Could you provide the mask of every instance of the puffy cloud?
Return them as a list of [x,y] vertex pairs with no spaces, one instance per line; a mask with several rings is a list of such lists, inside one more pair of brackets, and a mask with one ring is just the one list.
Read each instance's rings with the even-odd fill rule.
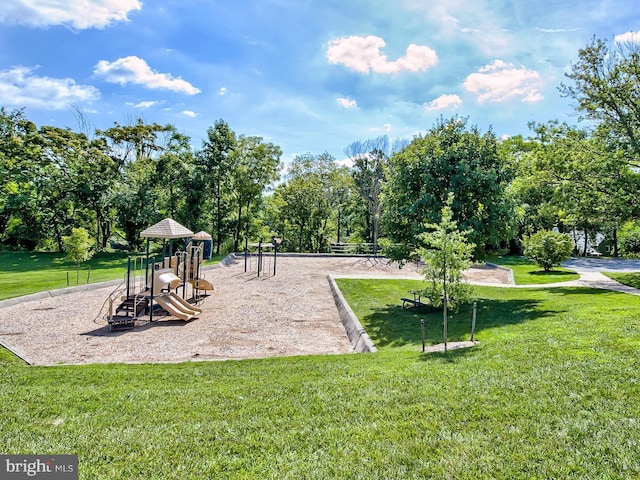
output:
[[156,101],[142,101],[136,104],[131,103],[127,103],[127,105],[133,106],[137,108],[144,109],[142,110],[149,108],[158,104],[160,102]]
[[508,100],[514,97],[522,97],[522,101],[526,103],[534,103],[544,99],[538,90],[541,81],[539,73],[522,67],[518,68],[511,64],[496,59],[493,63],[482,68],[478,72],[470,74],[463,83],[463,87],[468,91],[476,94],[479,102],[500,102]]
[[198,114],[194,112],[189,110],[186,110],[182,111],[182,114],[186,116],[191,118],[195,118],[197,115]]
[[462,101],[458,95],[452,94],[444,94],[430,102],[425,106],[425,110],[429,111],[438,110],[443,110],[449,108],[456,108],[461,105]]
[[114,22],[129,20],[127,15],[132,11],[141,9],[142,5],[139,0],[85,0],[81,1],[45,0],[3,0],[2,12],[0,10],[0,22],[26,25],[36,27],[44,27],[52,25],[66,25],[79,30],[91,28],[103,28]]
[[174,78],[171,74],[163,73],[157,73],[150,68],[146,61],[136,56],[129,56],[110,62],[103,60],[99,61],[95,67],[93,72],[96,76],[100,77],[109,82],[124,85],[128,83],[139,84],[151,89],[157,89],[170,90],[184,93],[190,95],[200,94],[200,90],[193,86],[188,82],[180,78]]
[[634,32],[630,31],[623,34],[616,35],[614,38],[615,42],[620,43],[625,43],[629,42],[634,43],[640,43],[640,31],[639,31]]
[[60,110],[68,108],[77,103],[94,101],[101,97],[99,90],[89,85],[77,85],[73,79],[69,78],[57,79],[59,78],[40,77],[33,74],[33,68],[17,66],[8,70],[0,71],[0,104],[17,108],[26,107],[48,110]]
[[357,106],[357,102],[355,100],[351,100],[347,98],[342,98],[342,97],[337,99],[337,102],[343,107],[347,109],[353,108]]
[[390,61],[380,50],[387,44],[382,38],[374,36],[353,36],[345,38],[340,38],[330,41],[326,56],[331,64],[342,64],[360,73],[366,73],[370,71],[383,74],[391,74],[403,71],[417,72],[424,71],[437,64],[438,58],[435,51],[429,47],[412,44],[408,46],[405,55],[394,61]]
[[219,89],[218,94],[219,96],[223,96],[226,95],[227,91],[227,87],[224,87],[224,86]]

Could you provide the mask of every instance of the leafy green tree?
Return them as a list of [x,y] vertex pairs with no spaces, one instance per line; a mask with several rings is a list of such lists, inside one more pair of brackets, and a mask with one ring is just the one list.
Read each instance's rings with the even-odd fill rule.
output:
[[267,191],[279,177],[281,150],[278,146],[263,141],[261,137],[252,136],[248,137],[241,135],[238,140],[237,147],[233,150],[229,174],[231,178],[231,192],[236,213],[234,240],[234,251],[238,251],[242,232],[249,238],[251,225],[257,214],[251,207],[261,207],[263,193]]
[[349,230],[351,213],[355,208],[357,194],[356,187],[352,174],[348,167],[344,166],[339,166],[329,173],[329,199],[330,207],[333,213],[335,225],[335,235],[336,241],[340,243],[344,234],[345,229]]
[[221,245],[224,240],[231,232],[229,228],[227,219],[232,209],[231,201],[232,177],[230,173],[232,169],[231,156],[237,145],[236,135],[226,122],[221,119],[207,129],[207,136],[197,157],[197,164],[204,189],[209,193],[202,198],[211,201],[211,206],[208,201],[202,203],[203,208],[213,208],[212,234],[215,238],[216,252],[219,255]]
[[450,193],[454,193],[455,199],[451,208],[453,217],[463,231],[470,231],[469,240],[476,245],[475,257],[482,258],[487,250],[499,246],[502,241],[509,239],[514,221],[513,207],[506,193],[506,187],[510,179],[510,171],[501,155],[495,135],[491,131],[481,135],[476,127],[468,128],[466,120],[454,118],[446,121],[442,120],[432,129],[425,134],[417,137],[404,149],[391,157],[383,190],[384,196],[383,221],[387,239],[385,251],[389,256],[397,260],[408,260],[416,257],[415,244],[424,230],[424,223],[436,223]]
[[572,83],[561,85],[560,90],[563,96],[573,99],[576,103],[577,110],[584,113],[588,118],[596,121],[603,130],[603,135],[614,149],[625,153],[625,158],[631,167],[640,167],[640,109],[638,105],[640,94],[640,43],[633,41],[611,43],[594,37],[590,43],[578,52],[578,61],[574,63],[566,76]]
[[9,112],[3,107],[0,112],[0,239],[5,243],[31,249],[35,248],[40,239],[37,204],[36,167],[40,153],[39,137],[37,126],[27,118],[22,110],[16,110]]
[[197,205],[187,205],[186,202],[192,168],[194,164],[194,156],[190,144],[190,138],[179,132],[171,125],[169,130],[170,136],[165,148],[156,159],[155,173],[156,177],[155,183],[158,187],[159,208],[165,217],[173,218],[182,223],[191,223],[196,215]]
[[84,228],[73,228],[71,234],[71,235],[63,237],[64,250],[65,250],[67,259],[76,263],[76,283],[79,283],[79,277],[80,263],[87,261],[93,256],[93,251],[94,241],[89,234]]
[[278,188],[278,197],[282,199],[282,214],[292,228],[291,237],[296,239],[295,249],[299,251],[325,251],[328,247],[330,232],[329,221],[334,211],[333,207],[344,185],[338,183],[337,168],[333,157],[327,153],[319,155],[307,154],[295,156],[289,166],[286,184]]
[[385,181],[385,173],[390,156],[407,146],[409,142],[402,140],[390,141],[387,135],[371,139],[353,142],[345,148],[345,152],[353,162],[352,175],[358,191],[365,203],[366,209],[363,213],[364,223],[364,240],[374,244],[374,252],[378,251],[378,238],[380,234],[380,221],[382,210],[382,187]]
[[118,187],[117,194],[113,199],[113,205],[116,212],[116,216],[119,227],[124,234],[125,239],[129,246],[130,250],[136,250],[140,248],[143,242],[140,236],[140,232],[149,226],[162,219],[162,213],[158,208],[160,204],[158,197],[159,191],[155,186],[156,173],[154,160],[147,158],[142,158],[133,163],[127,164],[124,168],[123,180]]
[[640,225],[636,222],[629,222],[621,227],[619,234],[619,240],[621,253],[626,256],[631,257],[640,257]]
[[464,281],[463,271],[471,266],[471,258],[474,247],[473,243],[469,243],[467,239],[469,232],[460,231],[456,222],[453,218],[452,207],[454,203],[454,196],[451,192],[441,212],[442,217],[439,223],[425,223],[426,231],[420,234],[423,246],[418,249],[418,253],[424,262],[423,272],[427,285],[423,294],[429,298],[434,306],[443,306],[444,341],[445,352],[447,348],[447,337],[448,309],[455,308],[461,304],[469,301],[473,293],[472,287]]
[[582,231],[586,239],[590,233],[606,229],[611,230],[615,239],[615,230],[637,212],[636,194],[639,177],[620,154],[610,150],[599,135],[564,123],[554,121],[544,124],[529,124],[535,134],[527,143],[526,151],[521,151],[516,162],[517,176],[509,188],[515,197],[521,211],[521,235],[530,234],[540,229],[550,229],[556,226],[565,231],[570,229]]
[[534,261],[546,271],[550,271],[555,266],[570,258],[574,245],[573,241],[569,235],[552,231],[543,230],[524,238],[524,255]]
[[165,152],[175,130],[171,125],[147,124],[140,118],[132,125],[121,125],[115,122],[113,127],[106,130],[97,132],[106,142],[110,156],[116,164],[121,175],[119,184],[115,186],[116,192],[111,200],[114,206],[119,227],[124,233],[124,237],[132,250],[138,247],[142,244],[139,234],[141,230],[161,219],[163,213],[161,193],[165,186],[157,183],[157,159]]

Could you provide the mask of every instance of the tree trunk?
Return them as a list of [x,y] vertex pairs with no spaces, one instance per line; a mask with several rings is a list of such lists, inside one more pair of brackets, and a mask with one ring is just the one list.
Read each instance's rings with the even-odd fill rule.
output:
[[586,226],[585,225],[584,232],[584,241],[583,256],[586,257],[587,255],[588,236],[588,230]]
[[238,251],[239,239],[240,232],[241,228],[242,206],[242,202],[240,201],[239,200],[238,204],[237,223],[234,236],[234,252]]
[[613,253],[614,257],[618,257],[618,246],[617,229],[615,226],[613,229],[613,236],[612,234],[613,240],[612,238],[613,244]]
[[216,180],[216,215],[215,213],[216,221],[216,255],[220,255],[221,239],[221,208],[220,189],[221,191],[220,183],[220,179],[219,174]]

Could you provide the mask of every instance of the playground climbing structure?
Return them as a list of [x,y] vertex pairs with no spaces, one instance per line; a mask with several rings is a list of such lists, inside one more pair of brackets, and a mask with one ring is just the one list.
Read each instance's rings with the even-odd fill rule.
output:
[[[148,321],[153,322],[159,317],[166,316],[174,317],[188,322],[203,312],[199,305],[214,289],[213,285],[202,276],[201,267],[203,256],[203,242],[187,241],[194,233],[170,219],[166,219],[144,231],[140,234],[147,239],[147,255],[143,257],[129,257],[126,278],[110,295],[102,309],[107,308],[106,319],[110,329],[133,328],[138,319],[148,316]],[[158,261],[149,255],[149,238],[159,238],[163,239],[162,258]],[[173,239],[184,239],[184,250],[173,251]]]

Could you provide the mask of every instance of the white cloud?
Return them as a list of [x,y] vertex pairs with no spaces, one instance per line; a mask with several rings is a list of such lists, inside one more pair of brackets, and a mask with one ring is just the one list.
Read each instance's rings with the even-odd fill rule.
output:
[[195,118],[197,115],[198,114],[194,112],[189,110],[186,110],[182,111],[182,114],[186,116],[191,118]]
[[34,69],[21,66],[17,66],[8,70],[0,71],[0,104],[17,108],[28,107],[49,110],[59,110],[68,108],[77,103],[94,101],[101,97],[99,90],[89,85],[77,85],[73,79],[69,78],[57,79],[59,78],[40,77],[33,74]]
[[625,43],[629,42],[634,43],[640,43],[640,31],[632,32],[630,31],[623,34],[616,35],[614,38],[615,42],[620,43]]
[[493,63],[482,68],[478,72],[470,74],[463,83],[463,87],[470,92],[476,94],[479,102],[500,102],[508,100],[514,97],[522,97],[522,101],[526,103],[534,103],[544,99],[538,90],[541,81],[539,73],[522,67],[518,68],[501,60],[495,60]]
[[136,56],[129,56],[110,62],[103,60],[99,61],[95,67],[93,72],[96,76],[100,77],[109,82],[124,85],[128,83],[139,84],[151,89],[159,89],[170,90],[184,93],[190,95],[200,94],[200,90],[181,78],[174,78],[171,74],[165,73],[159,73],[152,70],[146,61]]
[[566,29],[558,29],[540,28],[536,28],[534,29],[543,33],[568,33],[578,31],[580,30],[576,28]]
[[326,55],[331,64],[342,64],[360,73],[366,73],[370,71],[383,74],[391,74],[403,71],[417,72],[424,71],[437,64],[438,58],[435,51],[429,47],[412,44],[408,46],[405,55],[394,61],[390,61],[380,50],[387,44],[381,37],[371,36],[354,36],[331,40]]
[[357,106],[357,102],[355,100],[351,100],[347,98],[343,98],[341,97],[337,99],[337,101],[343,108],[348,109],[353,108]]
[[132,11],[141,9],[142,5],[139,0],[86,0],[78,1],[50,0],[3,0],[0,16],[0,22],[4,23],[25,25],[35,27],[44,27],[52,25],[66,25],[79,30],[91,28],[103,28],[114,22],[129,20],[127,15]]
[[377,133],[388,132],[386,133],[392,132],[393,128],[392,124],[388,123],[387,123],[383,125],[383,128],[379,127],[370,127],[368,130],[373,133]]
[[218,94],[221,96],[222,96],[226,95],[227,91],[227,87],[221,87],[219,90]]
[[438,110],[442,110],[450,108],[454,109],[461,105],[462,101],[458,95],[452,94],[444,94],[430,102],[425,106],[425,110],[429,111]]
[[129,102],[125,103],[129,106],[131,106],[142,109],[147,109],[160,103],[157,101],[143,101],[136,104]]

